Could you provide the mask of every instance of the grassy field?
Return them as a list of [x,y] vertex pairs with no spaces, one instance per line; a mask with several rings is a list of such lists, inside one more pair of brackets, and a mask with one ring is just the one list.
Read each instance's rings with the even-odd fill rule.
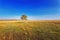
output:
[[41,20],[37,21],[31,21],[33,20],[29,21],[0,21],[0,40],[60,40],[60,20],[52,20],[54,21],[50,20],[51,21],[47,20],[43,20],[39,21]]

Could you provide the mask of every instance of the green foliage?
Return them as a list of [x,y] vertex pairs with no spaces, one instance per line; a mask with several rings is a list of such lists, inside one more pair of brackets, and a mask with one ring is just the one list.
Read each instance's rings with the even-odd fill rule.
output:
[[27,16],[26,15],[22,15],[21,18],[23,20],[27,20]]

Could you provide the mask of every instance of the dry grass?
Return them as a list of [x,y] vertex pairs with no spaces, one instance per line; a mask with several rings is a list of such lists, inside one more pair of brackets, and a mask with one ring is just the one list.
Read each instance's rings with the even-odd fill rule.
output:
[[60,40],[60,21],[58,20],[49,20],[51,21],[45,20],[40,20],[42,21],[38,20],[40,21],[35,20],[31,21],[33,20],[29,21],[19,21],[15,20],[17,21],[0,21],[0,40]]

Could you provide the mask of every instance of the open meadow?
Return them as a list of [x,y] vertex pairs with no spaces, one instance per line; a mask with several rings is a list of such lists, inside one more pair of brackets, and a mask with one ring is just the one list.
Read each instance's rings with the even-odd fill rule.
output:
[[0,21],[0,40],[60,40],[60,20],[42,20],[36,21],[38,20],[34,21],[30,20],[32,21],[18,21],[14,20],[16,21]]

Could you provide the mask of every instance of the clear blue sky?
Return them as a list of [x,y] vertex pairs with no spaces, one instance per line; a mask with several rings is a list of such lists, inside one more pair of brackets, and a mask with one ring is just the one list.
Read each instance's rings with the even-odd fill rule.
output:
[[0,19],[19,19],[21,15],[25,14],[26,15],[28,16],[28,19],[35,20],[60,20],[60,0],[0,0]]

